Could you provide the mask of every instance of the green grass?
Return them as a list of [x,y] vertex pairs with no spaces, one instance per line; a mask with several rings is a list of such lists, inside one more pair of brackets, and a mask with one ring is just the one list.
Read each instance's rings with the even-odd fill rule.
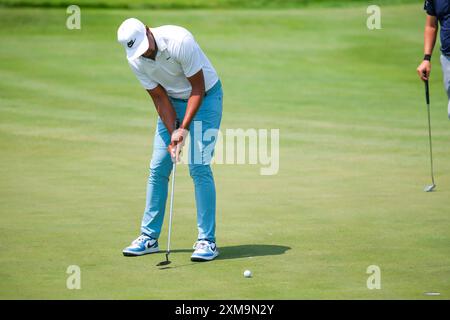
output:
[[[422,85],[414,72],[421,57],[424,15],[419,4],[383,7],[383,30],[370,31],[365,27],[366,11],[360,8],[291,10],[161,11],[82,10],[82,30],[70,31],[65,28],[65,9],[0,9],[0,216],[0,298],[51,299],[177,299],[181,298],[242,299],[427,299],[422,293],[437,290],[445,300],[450,298],[450,123],[447,118],[447,103],[436,53],[431,84],[433,137],[438,191],[428,195],[421,190],[429,182],[426,110]],[[152,103],[127,66],[122,48],[116,42],[116,28],[125,17],[138,16],[151,25],[178,24],[190,29],[219,72],[225,88],[223,128],[280,128],[280,172],[274,176],[259,176],[259,166],[216,165],[214,169],[218,192],[218,244],[222,251],[221,259],[201,265],[188,261],[196,232],[193,186],[186,167],[181,165],[177,178],[173,241],[172,269],[160,270],[154,265],[163,259],[163,254],[124,259],[120,251],[137,235],[144,202],[146,180],[156,116]],[[67,266],[80,265],[82,272],[82,290],[66,290]],[[382,290],[368,290],[366,268],[375,263],[382,271]],[[253,270],[253,279],[243,279],[243,270]],[[166,244],[166,227],[161,238],[162,249]]]
[[[0,5],[11,7],[66,7],[72,4],[76,4],[83,8],[150,8],[157,9],[206,8],[294,8],[312,6],[345,6],[358,4],[362,6],[369,6],[366,0],[268,0],[170,0],[136,0],[131,2],[126,0],[78,0],[75,2],[68,0],[0,0]],[[377,5],[418,2],[416,0],[378,0]]]

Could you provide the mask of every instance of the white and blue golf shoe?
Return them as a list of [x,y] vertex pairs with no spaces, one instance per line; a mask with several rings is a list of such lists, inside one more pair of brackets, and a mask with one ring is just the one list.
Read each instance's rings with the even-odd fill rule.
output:
[[152,253],[159,252],[158,241],[157,239],[154,239],[146,235],[142,234],[136,239],[132,242],[130,246],[126,247],[123,251],[123,255],[126,256],[139,256]]
[[194,243],[193,249],[195,249],[191,257],[191,261],[199,261],[197,262],[206,261],[210,261],[217,257],[219,254],[219,252],[215,243],[207,240],[200,240]]

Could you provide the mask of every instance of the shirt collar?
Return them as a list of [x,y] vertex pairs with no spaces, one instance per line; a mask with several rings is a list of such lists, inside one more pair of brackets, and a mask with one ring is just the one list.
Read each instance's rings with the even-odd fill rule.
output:
[[155,28],[150,28],[150,30],[152,33],[158,48],[158,51],[156,56],[158,57],[162,52],[163,51],[167,49],[167,45],[165,40],[159,33]]

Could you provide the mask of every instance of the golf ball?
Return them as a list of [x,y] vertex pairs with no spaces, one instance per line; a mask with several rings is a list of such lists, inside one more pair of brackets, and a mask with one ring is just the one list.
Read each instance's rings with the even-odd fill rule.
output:
[[248,278],[252,277],[252,272],[249,270],[245,270],[244,273],[244,277]]

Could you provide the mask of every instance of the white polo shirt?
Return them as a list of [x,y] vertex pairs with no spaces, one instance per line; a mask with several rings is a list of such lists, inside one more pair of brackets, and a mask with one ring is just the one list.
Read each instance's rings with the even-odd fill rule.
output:
[[158,49],[155,60],[140,57],[128,62],[131,68],[142,85],[146,89],[154,89],[159,84],[165,89],[168,95],[174,98],[184,99],[188,99],[192,88],[187,78],[192,76],[202,69],[204,75],[206,91],[213,87],[218,80],[218,76],[212,65],[195,40],[192,34],[188,30],[177,26],[168,25],[150,29],[155,39]]

